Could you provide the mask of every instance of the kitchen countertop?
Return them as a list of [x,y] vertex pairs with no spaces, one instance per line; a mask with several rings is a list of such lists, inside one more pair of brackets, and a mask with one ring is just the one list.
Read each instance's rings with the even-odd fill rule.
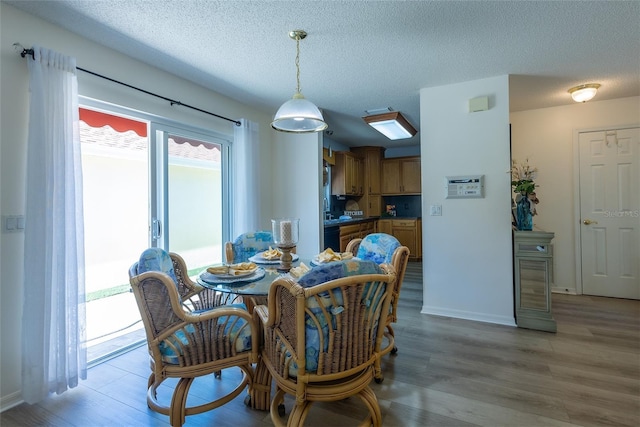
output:
[[347,220],[334,219],[330,220],[324,220],[324,228],[338,227],[343,225],[347,225],[360,223],[364,222],[375,221],[382,219],[419,219],[422,217],[369,217],[365,218],[354,218]]
[[365,222],[374,221],[380,219],[377,217],[372,217],[362,218],[358,217],[353,219],[343,220],[338,219],[326,220],[324,222],[324,228],[338,227],[344,225],[356,224]]

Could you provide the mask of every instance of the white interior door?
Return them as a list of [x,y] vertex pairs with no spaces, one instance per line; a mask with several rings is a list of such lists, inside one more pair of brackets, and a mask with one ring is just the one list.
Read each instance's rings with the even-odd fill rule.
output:
[[579,133],[580,182],[580,225],[582,276],[582,289],[584,294],[621,298],[640,299],[640,279],[639,275],[640,255],[640,128],[624,129]]

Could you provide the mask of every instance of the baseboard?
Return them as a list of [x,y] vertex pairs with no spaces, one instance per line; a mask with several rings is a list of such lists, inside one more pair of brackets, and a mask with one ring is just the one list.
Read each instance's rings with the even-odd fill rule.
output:
[[5,396],[0,397],[0,412],[4,412],[4,411],[12,408],[24,402],[22,396],[21,391],[18,391]]
[[425,314],[456,318],[467,320],[511,326],[516,327],[515,318],[508,316],[503,316],[487,315],[482,313],[461,311],[462,310],[449,310],[431,306],[423,306],[421,313]]

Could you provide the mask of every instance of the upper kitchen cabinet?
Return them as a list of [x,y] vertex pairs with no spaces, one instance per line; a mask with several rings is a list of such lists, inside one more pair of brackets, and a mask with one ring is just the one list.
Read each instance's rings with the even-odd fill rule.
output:
[[364,172],[363,159],[351,152],[334,152],[335,160],[335,164],[332,170],[332,176],[331,195],[346,195],[359,196],[364,193]]
[[380,166],[384,149],[381,147],[358,147],[353,149],[354,152],[362,156],[364,160],[364,176],[365,194],[376,195],[381,194],[381,181]]
[[382,195],[396,195],[421,194],[421,168],[420,157],[402,157],[398,158],[386,159],[381,162],[382,166],[382,170],[381,191]]
[[384,148],[380,147],[354,147],[353,152],[363,157],[364,171],[364,176],[363,180],[364,186],[364,192],[362,196],[358,201],[365,217],[377,217],[381,215],[382,209],[381,184],[381,171],[380,166],[383,155]]

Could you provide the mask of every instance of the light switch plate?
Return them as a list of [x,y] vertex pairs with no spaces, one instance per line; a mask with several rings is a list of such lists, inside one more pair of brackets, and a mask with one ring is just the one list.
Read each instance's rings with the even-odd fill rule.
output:
[[23,232],[25,227],[25,222],[24,215],[2,215],[1,220],[2,218],[2,233],[14,233]]
[[442,214],[442,206],[440,205],[431,205],[430,208],[430,216],[441,216]]

